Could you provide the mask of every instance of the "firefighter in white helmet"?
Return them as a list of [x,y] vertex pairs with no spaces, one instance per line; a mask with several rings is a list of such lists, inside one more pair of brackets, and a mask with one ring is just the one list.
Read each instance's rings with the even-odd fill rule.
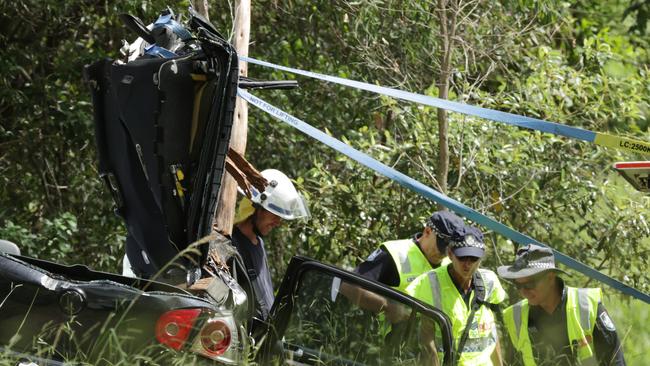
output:
[[289,178],[283,173],[274,169],[268,169],[261,172],[262,176],[267,180],[268,184],[263,192],[259,192],[255,188],[251,189],[252,198],[243,197],[240,201],[237,209],[232,236],[232,243],[236,247],[242,258],[252,284],[256,299],[256,316],[262,319],[266,319],[274,300],[274,292],[268,265],[265,244],[263,238],[267,235],[284,220],[292,220],[309,217],[309,211],[302,195],[298,192]]

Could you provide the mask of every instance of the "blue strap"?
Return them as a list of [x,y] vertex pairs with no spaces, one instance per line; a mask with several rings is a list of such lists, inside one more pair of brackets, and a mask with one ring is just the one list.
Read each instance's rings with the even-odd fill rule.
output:
[[171,51],[165,48],[153,44],[146,47],[145,46],[144,52],[145,54],[162,58],[173,58],[178,56],[178,55]]
[[[252,95],[242,89],[238,89],[238,96],[260,109],[278,119],[296,128],[304,133],[380,174],[393,180],[405,187],[452,210],[453,211],[522,245],[533,243],[543,246],[547,246],[490,218],[481,214],[457,201],[440,193],[416,180],[385,165],[363,153],[309,125],[303,121]],[[559,262],[589,277],[597,280],[638,299],[650,304],[650,296],[620,282],[564,254],[553,249],[556,257]]]
[[419,94],[342,78],[278,65],[244,56],[240,56],[240,60],[254,64],[342,85],[372,92],[433,107],[444,109],[467,115],[483,118],[524,128],[563,136],[635,153],[650,154],[650,143],[637,140],[608,135],[557,123],[481,107],[461,103]]
[[173,13],[168,13],[170,14],[165,14],[160,16],[154,23],[153,28],[155,29],[159,27],[162,27],[166,26],[172,30],[172,32],[176,34],[181,40],[186,41],[191,38],[192,38],[192,34],[173,18]]

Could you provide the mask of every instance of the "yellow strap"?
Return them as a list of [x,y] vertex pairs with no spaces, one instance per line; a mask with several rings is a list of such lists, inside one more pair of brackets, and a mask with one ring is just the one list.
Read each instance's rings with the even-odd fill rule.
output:
[[192,79],[195,81],[205,81],[207,80],[207,76],[204,74],[197,74],[191,73],[193,74],[190,74]]
[[650,143],[645,142],[638,140],[631,139],[619,137],[602,133],[596,133],[596,136],[594,140],[594,143],[601,146],[610,147],[637,153],[641,153],[646,155],[650,155]]

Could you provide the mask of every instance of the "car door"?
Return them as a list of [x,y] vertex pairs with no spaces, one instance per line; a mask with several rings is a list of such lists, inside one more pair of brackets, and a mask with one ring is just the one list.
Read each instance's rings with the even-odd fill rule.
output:
[[415,299],[381,284],[366,279],[359,275],[303,257],[293,257],[277,295],[264,336],[257,339],[261,342],[259,355],[263,364],[324,365],[452,365],[453,359],[450,321],[445,314]]

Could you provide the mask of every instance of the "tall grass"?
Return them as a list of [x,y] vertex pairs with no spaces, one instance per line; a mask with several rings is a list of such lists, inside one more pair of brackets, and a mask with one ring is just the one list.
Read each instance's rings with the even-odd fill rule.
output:
[[625,358],[628,366],[646,366],[650,364],[648,358],[650,351],[650,305],[638,300],[634,300],[618,295],[607,295],[604,301],[607,310],[614,322],[625,353]]

